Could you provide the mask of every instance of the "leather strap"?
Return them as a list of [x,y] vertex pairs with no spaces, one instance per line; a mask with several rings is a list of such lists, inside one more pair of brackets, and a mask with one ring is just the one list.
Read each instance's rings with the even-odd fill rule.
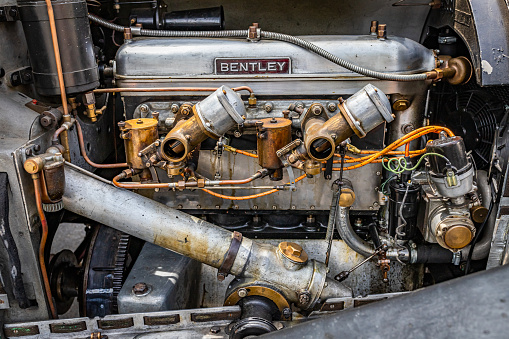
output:
[[217,278],[219,281],[223,281],[229,274],[234,262],[241,244],[242,242],[242,233],[234,231],[232,235],[232,239],[228,250],[221,265],[218,269]]

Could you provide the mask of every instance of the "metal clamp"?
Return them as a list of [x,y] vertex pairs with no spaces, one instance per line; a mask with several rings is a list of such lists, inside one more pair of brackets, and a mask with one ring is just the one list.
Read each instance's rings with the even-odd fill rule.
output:
[[242,233],[234,231],[232,235],[232,239],[228,250],[221,265],[218,269],[217,278],[219,281],[223,281],[229,274],[234,262],[241,244],[242,242]]

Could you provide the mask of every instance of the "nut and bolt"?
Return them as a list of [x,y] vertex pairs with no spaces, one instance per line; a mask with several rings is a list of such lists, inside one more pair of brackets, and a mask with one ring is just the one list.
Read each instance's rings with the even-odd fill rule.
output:
[[394,102],[392,106],[395,111],[402,111],[407,109],[410,105],[410,101],[406,99],[399,99]]
[[179,105],[177,104],[172,104],[170,108],[172,113],[176,114],[179,110]]
[[134,294],[139,295],[144,294],[148,292],[148,286],[146,283],[142,282],[138,283],[137,283],[133,286],[132,290]]
[[299,295],[299,302],[301,305],[305,305],[306,304],[310,301],[310,297],[308,293],[304,292]]
[[273,103],[269,102],[266,102],[264,105],[264,110],[268,113],[272,111],[273,109]]
[[40,118],[40,122],[43,127],[47,127],[52,125],[52,119],[48,116],[43,116]]
[[331,102],[327,103],[327,108],[330,112],[334,112],[337,108],[337,105],[334,103]]
[[409,123],[410,124],[407,124],[403,125],[401,129],[404,134],[407,134],[411,132],[415,129],[413,125]]
[[380,39],[385,40],[387,37],[387,25],[385,24],[380,24],[378,25],[377,34],[377,38]]
[[322,112],[322,107],[320,105],[316,105],[315,108],[314,106],[312,111],[314,115],[320,115]]
[[248,291],[244,288],[240,288],[237,292],[238,296],[241,298],[243,298],[247,296],[248,295]]
[[290,318],[292,314],[292,312],[290,308],[284,308],[282,312],[283,317],[286,318]]
[[146,104],[142,104],[139,109],[140,109],[140,112],[144,113],[148,112],[149,108]]

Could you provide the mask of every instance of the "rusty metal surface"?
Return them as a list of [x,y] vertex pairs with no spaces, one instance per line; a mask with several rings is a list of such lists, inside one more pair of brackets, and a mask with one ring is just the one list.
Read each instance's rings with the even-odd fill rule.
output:
[[260,120],[261,124],[257,125],[258,134],[257,135],[257,141],[258,163],[262,168],[273,169],[278,169],[283,166],[281,161],[276,154],[276,151],[282,148],[291,142],[291,127],[292,123],[291,120],[273,117]]
[[[422,265],[403,265],[396,262],[391,262],[391,269],[388,274],[389,282],[386,284],[382,282],[382,275],[379,268],[376,263],[376,259],[368,262],[352,272],[344,284],[352,288],[354,297],[390,293],[402,292],[414,290],[422,286],[422,280],[424,272]],[[232,277],[228,277],[224,282],[219,282],[215,279],[216,271],[208,266],[202,265],[200,276],[201,280],[200,288],[198,292],[202,301],[200,307],[215,307],[222,304]],[[342,240],[334,240],[332,246],[328,277],[332,278],[338,273],[351,268],[366,258],[351,250]],[[327,244],[325,240],[319,240],[303,239],[297,241],[308,254],[310,259],[320,260],[324,260],[327,248]],[[282,240],[274,239],[257,241],[273,245],[276,245]]]

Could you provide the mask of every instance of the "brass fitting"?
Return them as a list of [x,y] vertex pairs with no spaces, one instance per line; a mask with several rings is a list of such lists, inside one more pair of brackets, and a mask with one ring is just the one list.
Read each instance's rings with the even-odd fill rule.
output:
[[209,137],[216,137],[209,134],[202,126],[198,118],[195,113],[194,116],[186,120],[180,120],[176,125],[166,136],[161,145],[161,154],[163,158],[171,162],[180,162],[186,159],[189,153],[197,146]]
[[142,170],[148,167],[146,163],[142,159],[139,152],[141,151],[153,143],[158,139],[158,120],[153,118],[141,118],[139,119],[133,119],[123,122],[119,122],[119,128],[121,132],[121,138],[124,139],[127,163],[131,169]]
[[203,141],[209,137],[217,139],[223,135],[235,125],[243,123],[245,115],[245,108],[242,100],[232,89],[222,86],[202,101],[192,107],[193,116],[187,120],[182,120],[178,121],[174,128],[167,134],[161,145],[161,154],[163,158],[171,162],[179,162],[185,160],[190,152]]
[[[273,170],[277,170],[283,168],[283,164],[277,155],[277,151],[292,141],[291,136],[291,120],[280,118],[268,118],[260,120],[257,126],[258,133],[257,134],[257,149],[259,165],[263,168]],[[281,180],[282,176],[277,176],[271,175],[271,179],[276,180]]]
[[[370,84],[369,84],[346,100],[340,100],[338,113],[329,119],[323,108],[320,104],[313,104],[301,118],[301,129],[304,133],[304,145],[308,155],[312,159],[319,162],[325,161],[332,157],[337,146],[343,141],[355,134],[361,138],[374,128],[385,121],[390,122],[394,119],[391,113],[391,106],[386,96],[382,91]],[[317,107],[322,109],[317,111]]]
[[296,263],[303,263],[307,262],[308,258],[308,255],[299,244],[291,242],[282,242],[278,245],[278,249],[281,254],[286,258]]
[[473,74],[473,67],[471,63],[467,58],[462,56],[454,58],[450,58],[449,56],[441,56],[440,58],[443,62],[442,68],[437,68],[432,71],[426,72],[427,78],[435,81],[439,81],[440,79],[445,78],[450,84],[455,85],[459,85],[467,83],[471,78]]

